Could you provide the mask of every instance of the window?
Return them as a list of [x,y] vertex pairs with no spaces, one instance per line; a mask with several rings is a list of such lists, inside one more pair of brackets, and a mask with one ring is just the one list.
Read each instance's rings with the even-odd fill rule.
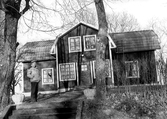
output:
[[126,78],[139,78],[139,72],[138,61],[127,61],[125,62],[126,70]]
[[87,65],[86,64],[82,64],[81,67],[81,71],[87,71]]
[[64,64],[59,64],[60,77],[60,81],[76,80],[75,69],[75,63],[62,63]]
[[49,84],[54,84],[54,72],[53,68],[45,68],[43,69],[42,70],[42,85]]
[[83,36],[84,40],[84,51],[86,51],[95,50],[96,48],[96,35],[85,35],[87,36]]
[[81,52],[81,48],[82,50],[81,45],[81,37],[79,36],[75,36],[77,37],[69,37],[68,40],[69,46],[69,50],[70,54],[72,52]]

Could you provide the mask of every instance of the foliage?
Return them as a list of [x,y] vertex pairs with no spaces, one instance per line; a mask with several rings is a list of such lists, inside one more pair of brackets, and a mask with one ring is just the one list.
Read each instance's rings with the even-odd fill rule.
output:
[[83,112],[82,117],[82,119],[107,119],[107,116],[103,114],[101,110],[102,104],[101,102],[97,102],[96,100],[85,100],[84,102],[83,109],[82,114]]
[[140,118],[147,117],[153,119],[158,116],[162,114],[160,113],[165,113],[167,108],[167,101],[166,92],[166,88],[164,88],[157,90],[155,89],[151,90],[147,89],[144,91],[134,91],[136,92],[128,91],[130,92],[125,91],[124,93],[112,93],[108,94],[107,98],[105,102],[106,104],[105,103],[106,107],[108,104],[108,108],[113,108],[119,111],[127,113],[130,117],[135,118]]
[[116,105],[115,108],[116,110],[121,111],[128,113],[131,117],[135,118],[137,117],[141,117],[145,116],[150,117],[152,118],[156,116],[155,110],[148,106],[147,108],[147,105],[143,105],[138,102],[135,100],[131,98],[128,98],[123,101],[119,103],[121,104]]

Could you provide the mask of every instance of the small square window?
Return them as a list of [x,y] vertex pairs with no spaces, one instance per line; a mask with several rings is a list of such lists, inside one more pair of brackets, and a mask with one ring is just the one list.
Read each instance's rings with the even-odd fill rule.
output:
[[81,47],[81,37],[79,36],[75,36],[77,37],[69,37],[68,40],[69,46],[69,50],[70,54],[72,52],[81,52],[82,48]]
[[81,71],[87,71],[87,65],[81,65]]
[[138,61],[127,61],[125,62],[126,72],[126,78],[139,78],[139,70]]
[[96,35],[87,35],[83,37],[84,39],[84,51],[87,51],[96,50]]
[[54,72],[53,68],[45,68],[43,69],[42,70],[42,85],[50,84],[54,84]]

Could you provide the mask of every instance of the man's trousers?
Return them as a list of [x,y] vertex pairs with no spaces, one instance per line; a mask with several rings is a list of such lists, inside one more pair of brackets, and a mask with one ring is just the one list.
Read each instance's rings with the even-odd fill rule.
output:
[[38,90],[38,82],[31,82],[31,101],[33,102],[37,102]]

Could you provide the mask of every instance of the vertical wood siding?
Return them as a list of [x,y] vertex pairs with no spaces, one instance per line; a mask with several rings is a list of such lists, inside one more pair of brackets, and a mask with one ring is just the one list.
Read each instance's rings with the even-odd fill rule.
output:
[[[37,66],[40,72],[41,80],[39,84],[39,91],[50,91],[57,90],[57,80],[56,76],[57,78],[56,71],[56,64],[55,60],[49,60],[51,61],[47,60],[49,61],[41,61],[37,62]],[[54,84],[52,84],[42,85],[42,75],[41,70],[44,68],[54,68]],[[27,68],[28,70],[31,66],[31,63],[25,63],[23,64],[24,74],[24,92],[30,92],[31,90],[31,85],[30,80],[27,76]]]
[[[155,56],[154,51],[145,51],[141,52],[125,53],[121,53],[117,54],[113,52],[113,61],[114,75],[114,79],[115,85],[124,85],[141,84],[152,83],[156,83],[157,79],[156,68],[155,60]],[[136,60],[138,61],[139,69],[139,78],[126,78],[125,65],[125,61],[136,61]]]

